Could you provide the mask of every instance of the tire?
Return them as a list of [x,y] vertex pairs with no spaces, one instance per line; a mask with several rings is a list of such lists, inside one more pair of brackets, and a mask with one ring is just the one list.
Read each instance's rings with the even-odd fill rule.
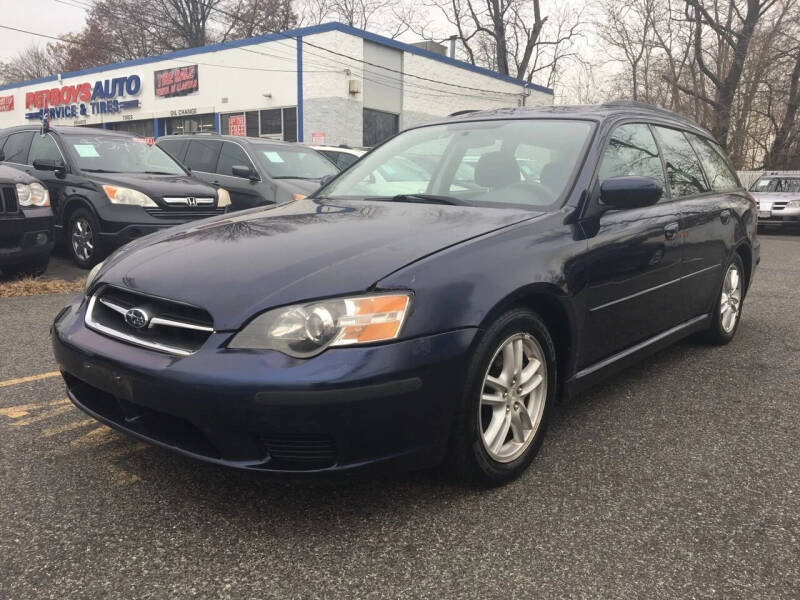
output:
[[[724,345],[730,342],[735,335],[741,320],[744,296],[746,292],[744,270],[743,263],[738,253],[734,253],[733,257],[725,269],[712,314],[712,320],[708,329],[700,336],[703,342],[713,345]],[[737,293],[732,294],[730,289],[732,272],[737,272]],[[731,314],[733,319],[731,323]]]
[[13,277],[37,277],[42,275],[46,270],[49,263],[49,255],[44,257],[30,260],[14,265],[5,266],[1,269],[6,276]]
[[[504,314],[488,328],[473,355],[468,368],[465,386],[458,406],[446,464],[458,478],[469,483],[487,487],[502,485],[518,477],[529,465],[540,448],[545,431],[550,410],[557,392],[555,349],[546,325],[536,313],[523,309],[514,309]],[[508,375],[520,372],[519,367],[506,369],[506,359],[511,356],[516,360],[516,348],[522,348],[523,354],[521,373],[525,374],[525,367],[533,367],[532,357],[540,360],[539,368],[523,376],[522,384],[533,391],[520,393],[519,380],[508,386]],[[511,343],[510,355],[504,350]],[[527,422],[523,417],[523,409],[528,415]],[[536,377],[542,378],[536,386]]]
[[74,263],[81,268],[88,269],[92,267],[103,258],[103,251],[99,235],[99,224],[93,213],[85,208],[79,208],[70,215],[67,231],[65,233],[65,241],[69,253]]

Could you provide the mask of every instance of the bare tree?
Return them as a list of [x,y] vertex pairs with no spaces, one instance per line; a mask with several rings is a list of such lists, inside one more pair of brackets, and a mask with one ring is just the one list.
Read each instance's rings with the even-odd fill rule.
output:
[[61,55],[53,51],[52,44],[45,47],[33,45],[19,52],[16,56],[5,62],[0,62],[0,82],[9,83],[42,77],[62,72],[64,65]]

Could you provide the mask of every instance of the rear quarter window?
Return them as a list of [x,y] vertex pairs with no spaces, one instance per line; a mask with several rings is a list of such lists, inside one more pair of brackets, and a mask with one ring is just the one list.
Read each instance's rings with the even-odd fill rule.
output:
[[185,158],[186,151],[188,144],[188,140],[172,139],[173,140],[168,139],[166,140],[159,140],[158,145],[175,158],[183,162]]
[[729,191],[738,189],[740,185],[736,176],[730,168],[721,148],[707,140],[696,135],[690,134],[689,137],[692,144],[700,159],[710,186],[713,191]]
[[214,173],[216,170],[218,159],[222,145],[222,141],[202,139],[194,139],[189,142],[187,154],[184,162],[189,167],[194,170],[210,173]]
[[20,164],[26,164],[27,159],[33,136],[33,131],[27,131],[10,134],[2,149],[5,157],[5,161]]

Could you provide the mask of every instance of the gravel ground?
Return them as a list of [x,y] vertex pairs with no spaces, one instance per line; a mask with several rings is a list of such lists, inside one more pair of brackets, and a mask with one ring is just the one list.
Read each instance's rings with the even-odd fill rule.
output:
[[[66,402],[62,383],[56,376],[10,385],[0,384],[0,599],[50,598],[599,598],[799,598],[800,594],[800,323],[796,299],[800,285],[800,236],[763,235],[762,263],[747,301],[737,338],[726,348],[708,348],[686,341],[649,359],[577,399],[556,408],[543,450],[523,478],[500,490],[478,491],[451,484],[436,471],[336,483],[299,483],[235,472],[199,463],[135,442],[92,421]],[[46,296],[0,300],[0,381],[55,371],[46,333],[51,319],[67,297]]]

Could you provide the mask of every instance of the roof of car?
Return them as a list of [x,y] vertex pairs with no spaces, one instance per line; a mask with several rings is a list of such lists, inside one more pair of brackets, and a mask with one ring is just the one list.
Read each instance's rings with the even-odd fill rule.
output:
[[199,133],[179,134],[175,134],[159,137],[156,141],[163,141],[173,139],[190,139],[207,138],[217,140],[225,140],[241,142],[258,143],[265,143],[283,146],[296,146],[295,142],[288,142],[265,137],[243,136],[238,136],[218,134],[214,132],[197,132]]
[[709,136],[709,132],[687,117],[659,107],[640,102],[624,101],[614,101],[601,104],[589,105],[539,105],[504,108],[481,111],[475,110],[461,111],[440,122],[444,123],[458,121],[472,121],[492,119],[523,119],[553,117],[563,116],[569,118],[587,118],[597,120],[629,116],[648,118],[657,118],[673,122],[678,126],[693,130]]
[[[97,135],[120,136],[136,137],[135,134],[123,131],[112,130],[99,128],[89,127],[55,126],[51,126],[48,130],[54,133],[73,133],[89,135]],[[0,133],[4,134],[32,130],[39,131],[41,126],[39,123],[15,126],[0,130]]]

